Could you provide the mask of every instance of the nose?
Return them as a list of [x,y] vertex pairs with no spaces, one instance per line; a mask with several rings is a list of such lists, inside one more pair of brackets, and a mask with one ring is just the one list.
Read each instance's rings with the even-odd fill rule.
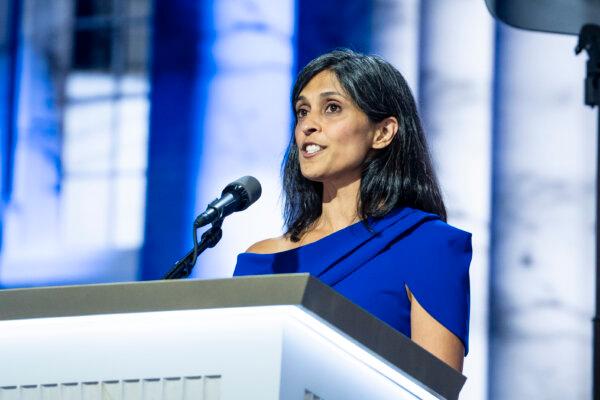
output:
[[300,132],[307,136],[311,135],[313,133],[318,131],[319,130],[319,126],[317,121],[309,116],[305,116],[300,123]]

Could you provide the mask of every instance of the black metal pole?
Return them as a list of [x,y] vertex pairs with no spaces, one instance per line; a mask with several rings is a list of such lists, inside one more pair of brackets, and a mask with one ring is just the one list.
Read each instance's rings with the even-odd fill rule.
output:
[[593,376],[592,391],[594,400],[600,400],[600,314],[600,228],[599,220],[600,214],[600,107],[598,110],[598,124],[597,147],[597,164],[596,187],[596,255],[596,278],[595,293],[596,297],[595,314],[593,321]]
[[582,27],[579,36],[579,41],[575,51],[577,55],[585,49],[589,56],[586,66],[585,91],[585,104],[591,107],[598,107],[597,140],[596,209],[596,222],[595,226],[596,240],[595,256],[596,260],[595,313],[593,320],[593,363],[592,370],[593,374],[592,391],[594,400],[600,400],[600,282],[600,169],[600,26],[593,24],[587,24]]

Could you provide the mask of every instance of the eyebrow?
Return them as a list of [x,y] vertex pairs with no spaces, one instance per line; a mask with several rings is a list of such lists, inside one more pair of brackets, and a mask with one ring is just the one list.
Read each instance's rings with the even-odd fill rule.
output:
[[[333,95],[337,95],[345,98],[346,97],[342,94],[338,92],[334,91],[330,91],[326,92],[320,93],[319,97],[324,98],[322,97],[327,97]],[[296,99],[295,104],[299,102],[300,101],[305,101],[308,99],[304,96],[301,95]]]

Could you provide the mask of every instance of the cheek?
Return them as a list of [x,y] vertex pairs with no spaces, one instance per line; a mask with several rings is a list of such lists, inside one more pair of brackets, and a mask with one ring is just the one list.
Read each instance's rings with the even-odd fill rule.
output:
[[336,159],[345,164],[347,164],[353,168],[357,167],[363,164],[366,157],[367,152],[362,147],[356,146],[351,147],[353,148],[348,148],[342,153],[337,155]]
[[371,143],[370,139],[371,133],[366,129],[356,129],[356,127],[349,127],[349,129],[344,131],[338,138],[338,142],[341,146],[341,147],[348,156],[359,157],[364,157],[368,152],[371,147],[370,143]]
[[301,137],[301,133],[297,126],[295,127],[294,128],[294,141],[297,146],[299,142],[299,140]]

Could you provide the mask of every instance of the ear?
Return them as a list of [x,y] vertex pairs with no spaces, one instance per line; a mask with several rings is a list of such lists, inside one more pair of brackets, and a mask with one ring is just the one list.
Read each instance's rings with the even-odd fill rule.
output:
[[388,146],[394,138],[397,133],[399,125],[397,119],[393,116],[391,116],[386,118],[382,121],[376,124],[376,128],[375,133],[373,137],[372,148],[375,149],[382,149]]

